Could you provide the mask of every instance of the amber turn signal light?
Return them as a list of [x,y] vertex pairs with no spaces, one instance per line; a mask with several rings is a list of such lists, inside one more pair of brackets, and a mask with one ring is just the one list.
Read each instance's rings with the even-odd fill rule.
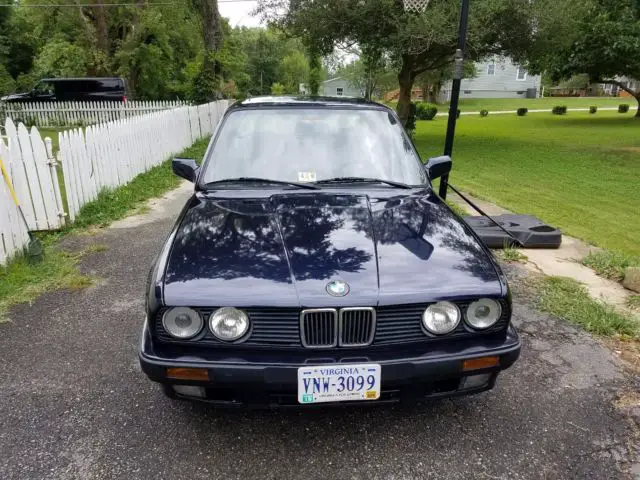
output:
[[463,371],[469,371],[482,369],[494,367],[499,366],[499,357],[495,356],[489,356],[487,357],[482,357],[463,361],[462,368]]
[[166,377],[172,379],[185,380],[208,381],[209,379],[208,370],[203,368],[166,368]]

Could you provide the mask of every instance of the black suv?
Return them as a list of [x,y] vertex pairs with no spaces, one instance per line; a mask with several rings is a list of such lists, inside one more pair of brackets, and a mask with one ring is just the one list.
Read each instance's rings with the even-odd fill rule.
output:
[[101,77],[99,78],[59,78],[41,79],[35,87],[29,92],[10,95],[0,99],[5,102],[44,101],[111,101],[126,102],[125,79],[114,77]]

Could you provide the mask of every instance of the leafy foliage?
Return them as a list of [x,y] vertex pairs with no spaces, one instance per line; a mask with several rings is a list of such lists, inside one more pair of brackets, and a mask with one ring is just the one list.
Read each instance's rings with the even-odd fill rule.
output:
[[[424,72],[439,69],[452,63],[457,44],[457,29],[459,17],[459,3],[446,0],[432,0],[424,13],[418,14],[409,13],[404,10],[402,2],[394,0],[370,0],[363,2],[324,0],[300,0],[293,2],[286,0],[259,0],[259,10],[265,18],[292,34],[300,38],[307,48],[314,48],[317,54],[329,55],[336,46],[359,46],[363,51],[378,52],[389,57],[398,72],[398,80],[400,91],[397,109],[401,119],[406,127],[410,112],[411,91],[417,76]],[[476,60],[492,54],[503,54],[523,50],[529,41],[531,1],[526,0],[487,0],[474,3],[468,31],[468,60]]]
[[522,107],[517,109],[517,115],[520,116],[524,116],[528,113],[528,109],[524,107]]
[[590,0],[586,2],[578,0],[564,0],[560,2],[550,0],[532,1],[533,16],[537,25],[530,45],[527,49],[528,69],[533,72],[547,71],[554,80],[568,79],[576,75],[585,75],[591,83],[608,83],[616,85],[636,98],[639,103],[639,109],[636,115],[640,117],[640,91],[631,89],[620,77],[640,79],[640,7],[637,0]]
[[558,106],[554,106],[552,110],[552,113],[556,115],[565,115],[567,112],[567,106],[565,105],[556,105]]
[[284,95],[286,89],[284,85],[280,83],[275,83],[271,85],[271,94],[277,96]]
[[88,4],[78,8],[29,8],[26,4],[11,8],[0,8],[0,94],[30,90],[40,78],[51,76],[124,76],[131,98],[151,100],[181,98],[199,102],[224,96],[239,96],[269,94],[272,83],[283,83],[287,93],[297,93],[299,84],[309,81],[310,65],[301,42],[271,28],[231,27],[224,18],[213,33],[204,26],[218,22],[210,0],[194,0],[187,2],[158,3],[141,1],[134,5],[115,8],[102,8]]
[[618,112],[621,113],[628,113],[629,109],[629,104],[620,104],[618,107]]
[[480,116],[483,117],[487,117],[489,115],[489,111],[485,109],[481,109],[483,110],[480,110]]
[[437,114],[438,110],[437,106],[433,104],[422,102],[416,104],[416,115],[419,120],[433,120]]
[[594,114],[597,113],[598,107],[596,106],[590,106],[589,108],[589,112],[590,114]]

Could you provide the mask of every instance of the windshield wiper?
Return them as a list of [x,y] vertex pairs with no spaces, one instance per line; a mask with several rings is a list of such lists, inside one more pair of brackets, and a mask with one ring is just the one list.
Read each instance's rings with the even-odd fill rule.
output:
[[309,184],[294,182],[268,179],[253,177],[238,177],[236,178],[231,178],[219,180],[207,183],[203,185],[205,188],[212,187],[219,184],[230,183],[265,183],[277,185],[282,185],[293,186],[299,188],[313,190],[318,190],[319,187]]
[[408,189],[414,188],[412,186],[399,182],[373,178],[357,177],[336,177],[334,178],[326,179],[315,182],[315,183],[320,185],[325,184],[354,183],[383,183],[397,188]]

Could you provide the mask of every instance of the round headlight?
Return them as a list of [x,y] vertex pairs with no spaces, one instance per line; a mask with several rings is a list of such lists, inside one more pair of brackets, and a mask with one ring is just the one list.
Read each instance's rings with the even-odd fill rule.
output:
[[457,326],[460,320],[460,312],[457,306],[450,302],[443,301],[429,306],[423,314],[422,318],[425,329],[431,333],[438,335],[442,335],[452,332]]
[[486,298],[482,298],[469,304],[469,305],[466,311],[466,320],[469,325],[475,329],[481,330],[489,328],[497,322],[501,315],[501,307],[500,303],[494,300]]
[[170,335],[178,339],[188,339],[197,335],[201,330],[203,326],[203,322],[201,317],[198,312],[190,308],[184,307],[176,307],[166,311],[163,317],[163,327]]
[[249,319],[246,313],[233,307],[224,307],[215,311],[211,316],[209,320],[209,327],[213,334],[218,338],[225,341],[233,341],[238,339],[245,335],[249,328]]

